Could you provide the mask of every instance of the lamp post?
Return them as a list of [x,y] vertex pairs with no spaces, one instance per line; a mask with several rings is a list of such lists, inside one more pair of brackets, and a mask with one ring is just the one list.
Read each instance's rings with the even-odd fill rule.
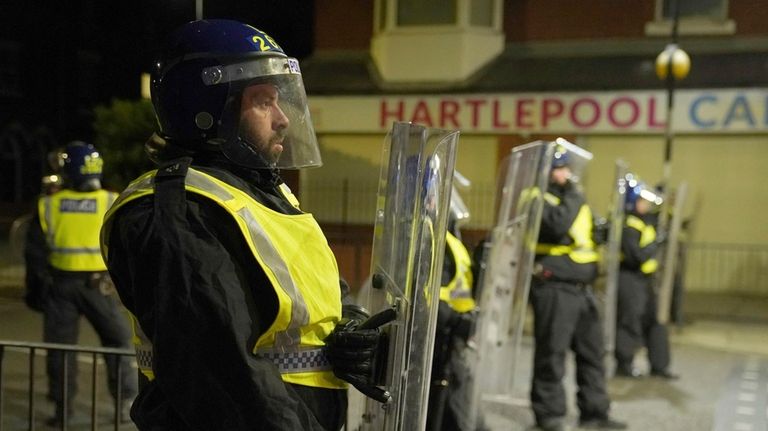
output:
[[674,99],[675,82],[686,77],[690,69],[690,59],[687,53],[681,49],[678,45],[679,4],[679,0],[671,0],[673,17],[672,24],[671,41],[657,57],[655,64],[655,70],[658,78],[666,81],[667,95],[667,119],[666,123],[664,163],[661,184],[665,188],[670,177],[672,144],[674,131],[672,126]]
[[[673,113],[675,82],[686,77],[690,69],[690,60],[687,54],[678,45],[679,0],[671,0],[672,24],[671,41],[656,58],[656,73],[659,78],[666,81],[667,93],[667,115],[663,172],[660,184],[665,193],[670,179],[672,146],[674,137],[673,126]],[[681,216],[678,206],[684,201],[685,191],[685,183],[682,183],[678,192],[675,208],[676,212],[670,230],[668,243],[662,248],[659,261],[664,263],[660,269],[662,276],[657,281],[658,303],[657,318],[660,323],[666,324],[669,319],[673,287],[673,279],[675,271],[675,260],[677,256],[677,243],[676,239],[681,225]],[[659,228],[666,230],[668,226],[669,211],[662,209],[658,222]]]
[[203,19],[203,0],[195,0],[195,16],[196,20],[200,20]]

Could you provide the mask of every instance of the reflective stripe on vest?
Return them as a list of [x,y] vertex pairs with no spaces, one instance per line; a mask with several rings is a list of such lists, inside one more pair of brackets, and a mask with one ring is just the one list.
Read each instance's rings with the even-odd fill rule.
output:
[[82,271],[93,272],[106,270],[106,266],[100,252],[99,245],[99,234],[105,214],[115,199],[116,194],[105,190],[98,190],[87,192],[81,192],[65,189],[51,195],[43,197],[38,201],[38,211],[41,227],[45,235],[50,252],[48,259],[52,267],[65,271]]
[[128,312],[129,320],[131,325],[132,335],[132,344],[135,346],[137,366],[140,372],[150,381],[155,379],[152,362],[153,360],[153,349],[150,341],[141,328],[136,318],[132,313]]
[[[238,189],[200,171],[189,169],[185,181],[185,190],[205,197],[218,204],[230,214],[239,227],[251,251],[275,290],[279,304],[276,317],[268,329],[259,337],[253,349],[255,355],[272,360],[279,368],[284,381],[313,387],[342,388],[346,385],[332,374],[330,365],[320,351],[324,344],[323,340],[333,329],[341,314],[341,307],[338,270],[335,258],[322,232],[311,214],[287,215],[269,209]],[[106,218],[102,245],[105,258],[108,254],[110,222],[115,211],[127,202],[154,192],[153,186],[155,170],[135,180],[121,195]],[[292,196],[289,189],[281,187],[281,193]]]
[[[570,245],[544,244],[541,243],[536,245],[536,254],[556,256],[568,255],[574,262],[583,264],[597,262],[598,256],[592,236],[593,224],[591,211],[588,205],[583,204],[580,208],[575,219],[569,229],[568,234],[573,241]],[[554,205],[560,205],[560,199],[550,193],[545,193],[545,199]]]
[[471,269],[471,257],[462,242],[450,232],[446,232],[446,241],[455,261],[455,272],[452,278],[448,284],[440,288],[440,299],[446,302],[456,311],[462,313],[470,311],[475,308],[475,302],[471,291],[473,279]]
[[[644,248],[653,242],[656,238],[656,232],[654,226],[647,224],[641,219],[633,215],[628,215],[626,218],[626,225],[629,227],[639,231],[640,233],[639,247]],[[640,264],[640,269],[643,274],[650,274],[655,273],[658,267],[658,262],[655,258],[651,258]]]
[[[260,352],[259,355],[271,360],[277,367],[281,373],[294,373],[310,371],[319,371],[326,370],[331,366],[322,349],[318,349],[308,349],[297,352]],[[132,313],[128,313],[132,331],[132,341],[136,354],[137,367],[142,374],[150,381],[154,380],[155,376],[153,366],[153,347],[151,342],[140,327],[136,318]]]

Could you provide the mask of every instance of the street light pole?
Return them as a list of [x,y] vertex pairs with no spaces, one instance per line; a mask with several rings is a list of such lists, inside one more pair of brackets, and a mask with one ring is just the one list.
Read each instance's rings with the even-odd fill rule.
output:
[[[671,170],[671,160],[674,135],[673,122],[675,80],[684,78],[690,70],[690,60],[685,52],[678,47],[679,4],[681,0],[671,0],[672,24],[671,41],[659,55],[656,60],[656,72],[658,77],[665,80],[667,89],[667,106],[664,160],[662,179],[660,183],[663,192],[668,192]],[[676,197],[675,212],[667,243],[662,249],[659,261],[664,263],[660,270],[662,275],[657,286],[658,298],[657,318],[659,322],[665,324],[669,319],[675,267],[675,260],[677,256],[677,238],[681,224],[681,215],[685,192],[685,183],[681,183]],[[669,211],[662,209],[658,222],[659,229],[667,230],[669,222]],[[669,199],[665,205],[669,206]]]
[[673,72],[673,55],[674,51],[677,47],[678,39],[679,15],[679,0],[671,0],[672,8],[672,21],[671,42],[664,51],[670,51],[666,66],[667,106],[664,159],[663,170],[661,183],[663,187],[666,187],[671,175],[671,156],[673,141],[673,130],[672,128],[675,84],[675,76]]
[[196,20],[201,20],[203,17],[203,0],[195,0],[195,12]]
[[[690,70],[690,60],[686,52],[678,47],[679,4],[679,0],[671,0],[673,17],[672,24],[672,40],[656,58],[656,73],[659,78],[665,80],[667,91],[667,103],[664,156],[662,178],[659,184],[662,189],[667,188],[671,175],[671,164],[674,135],[673,122],[675,85],[677,80],[685,78]],[[665,217],[663,213],[659,221],[660,226],[665,226]]]

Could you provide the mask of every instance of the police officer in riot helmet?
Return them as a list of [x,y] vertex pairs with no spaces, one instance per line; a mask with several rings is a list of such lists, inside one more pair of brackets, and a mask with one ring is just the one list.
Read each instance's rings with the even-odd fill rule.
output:
[[[469,219],[469,213],[455,186],[452,191],[441,280],[441,284],[431,376],[432,380],[428,409],[427,430],[462,430],[466,428],[466,409],[468,405],[467,379],[474,378],[469,374],[471,367],[462,360],[466,357],[461,352],[466,349],[477,314],[475,301],[472,293],[474,284],[473,280],[472,259],[461,239],[461,228]],[[484,429],[483,419],[481,415],[480,429]]]
[[539,238],[536,249],[535,266],[530,295],[534,316],[535,353],[531,392],[531,403],[538,427],[544,430],[565,430],[566,398],[562,380],[565,372],[565,360],[568,349],[572,349],[576,360],[577,404],[580,411],[579,425],[584,428],[605,429],[624,429],[627,425],[609,418],[609,402],[604,377],[602,330],[591,285],[597,274],[597,256],[592,236],[593,222],[592,213],[577,185],[572,180],[571,162],[572,152],[562,145],[558,145],[553,158],[549,186],[545,196]]
[[341,289],[336,261],[315,219],[300,209],[299,203],[281,178],[278,170],[319,166],[321,161],[308,109],[298,61],[287,56],[275,40],[257,28],[230,20],[199,20],[184,25],[170,36],[153,73],[151,91],[160,130],[147,142],[147,151],[160,167],[138,178],[123,192],[106,218],[101,244],[119,294],[137,322],[139,367],[150,382],[140,391],[131,413],[139,429],[209,430],[339,430],[343,424],[346,408],[346,384],[344,378],[366,394],[386,402],[386,393],[367,384],[379,336],[378,329],[357,329],[364,316],[342,317]]
[[[101,188],[101,178],[103,161],[94,146],[80,141],[75,141],[68,144],[58,155],[59,170],[63,177],[60,189],[49,188],[38,201],[38,209],[28,229],[25,251],[26,269],[26,284],[25,301],[30,308],[43,313],[44,341],[52,343],[77,344],[80,315],[84,315],[96,331],[105,347],[130,348],[130,329],[119,302],[108,280],[106,268],[99,249],[99,235],[104,215],[117,195]],[[56,404],[55,415],[46,422],[50,425],[57,426],[74,413],[74,397],[77,391],[77,362],[70,352],[65,362],[62,351],[50,350],[46,359],[49,382],[48,397]],[[109,391],[113,397],[122,401],[120,416],[122,420],[128,421],[128,408],[137,391],[136,374],[131,370],[130,358],[109,355],[104,357],[107,367]]]
[[655,225],[662,198],[644,183],[632,175],[628,175],[626,179],[625,209],[627,214],[624,221],[621,246],[622,255],[618,283],[615,355],[617,362],[616,376],[635,378],[641,376],[640,371],[633,367],[633,360],[637,351],[643,346],[647,347],[647,351],[651,375],[666,379],[678,378],[668,370],[670,359],[669,341],[666,327],[658,322],[656,295],[653,289],[653,275],[659,266],[656,257],[660,246],[665,240],[665,235],[657,233]]

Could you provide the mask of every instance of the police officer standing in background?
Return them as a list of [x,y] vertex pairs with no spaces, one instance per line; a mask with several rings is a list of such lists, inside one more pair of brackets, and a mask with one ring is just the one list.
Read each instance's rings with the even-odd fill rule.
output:
[[[118,299],[107,280],[106,267],[99,250],[99,234],[104,216],[117,194],[101,189],[102,159],[93,146],[77,140],[68,144],[59,155],[64,188],[40,198],[37,212],[29,227],[25,251],[26,269],[26,286],[25,299],[30,308],[42,312],[44,317],[44,341],[51,343],[78,344],[79,316],[84,315],[95,329],[105,347],[130,348],[130,328]],[[52,426],[62,423],[64,416],[72,414],[77,381],[77,361],[72,353],[67,353],[67,401],[63,397],[65,377],[63,351],[49,350],[47,358],[47,371],[49,379],[49,399],[56,403],[55,415],[47,421]],[[107,366],[109,391],[113,397],[118,398],[118,377],[121,381],[122,419],[128,420],[127,409],[136,393],[136,375],[130,363],[132,358],[109,355],[104,358]]]
[[321,162],[297,59],[289,58],[270,36],[251,26],[228,20],[199,20],[184,25],[170,36],[152,75],[152,99],[160,129],[147,145],[159,168],[138,178],[124,191],[106,217],[102,237],[103,251],[120,297],[138,322],[143,334],[140,365],[152,380],[141,389],[130,414],[140,430],[339,430],[343,424],[347,403],[345,378],[364,393],[376,395],[376,390],[365,385],[379,336],[378,329],[356,330],[356,324],[342,320],[341,292],[337,263],[316,220],[299,208],[299,203],[279,176],[279,169],[319,166]]
[[656,257],[660,246],[664,241],[663,236],[658,236],[654,225],[657,218],[657,211],[662,202],[660,197],[632,176],[627,181],[627,191],[625,195],[625,202],[627,214],[622,234],[621,248],[622,254],[618,285],[617,318],[615,352],[617,363],[616,375],[624,377],[639,377],[641,373],[632,366],[635,354],[641,346],[646,346],[651,369],[651,375],[667,379],[674,379],[678,377],[669,372],[670,354],[668,335],[666,327],[657,321],[657,304],[654,290],[653,275],[659,266]]
[[562,381],[565,371],[566,352],[569,348],[574,351],[576,360],[577,404],[580,411],[579,426],[583,428],[606,429],[625,429],[626,425],[610,418],[608,414],[610,403],[606,390],[603,360],[604,351],[601,325],[591,285],[597,275],[597,256],[593,239],[593,216],[582,194],[571,179],[571,163],[579,148],[559,138],[558,145],[553,159],[549,185],[545,198],[530,296],[534,317],[535,350],[531,394],[532,408],[539,428],[548,431],[565,430],[566,397]]
[[472,259],[461,239],[460,227],[469,220],[469,212],[454,186],[452,193],[441,279],[441,285],[432,369],[432,386],[430,390],[429,410],[427,424],[427,430],[444,430],[449,431],[467,429],[465,414],[469,394],[466,380],[469,376],[469,368],[463,359],[462,352],[466,347],[476,316],[476,305],[472,294],[473,285]]

